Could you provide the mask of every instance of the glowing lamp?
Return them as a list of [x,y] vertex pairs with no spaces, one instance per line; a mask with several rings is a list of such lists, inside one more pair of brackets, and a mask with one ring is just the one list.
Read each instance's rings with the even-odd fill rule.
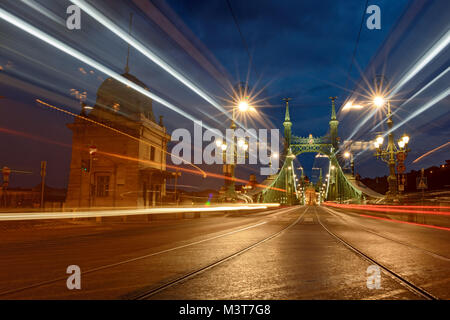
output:
[[240,101],[238,105],[239,111],[244,112],[248,111],[249,107],[248,103],[246,102],[248,101]]
[[407,135],[403,135],[402,140],[405,144],[408,144],[410,139],[411,138]]
[[378,143],[378,145],[382,145],[384,140],[385,139],[381,136],[378,136],[376,139],[376,143]]
[[385,100],[384,98],[380,96],[376,96],[373,101],[375,105],[375,106],[380,107],[381,107],[385,104]]

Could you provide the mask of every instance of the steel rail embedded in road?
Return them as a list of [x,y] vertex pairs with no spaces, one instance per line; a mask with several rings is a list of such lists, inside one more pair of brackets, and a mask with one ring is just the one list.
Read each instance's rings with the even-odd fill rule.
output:
[[356,222],[345,219],[340,215],[340,213],[329,208],[325,207],[324,208],[335,216],[344,221],[349,222],[352,224],[356,225],[367,232],[390,241],[394,242],[418,251],[422,252],[431,256],[445,261],[450,262],[450,258],[444,256],[433,252],[426,249],[415,246],[386,236],[371,230],[365,227],[361,224]]
[[348,242],[334,233],[330,230],[322,223],[315,209],[315,214],[318,221],[325,231],[349,249],[358,255],[362,258],[378,266],[386,273],[394,279],[400,282],[401,286],[402,285],[410,291],[428,300],[438,300],[438,298],[433,295],[420,287],[414,284],[390,269],[379,262],[375,260],[368,255],[364,253]]
[[[223,237],[230,235],[260,226],[268,222],[264,221],[258,223],[231,231],[220,234],[212,237],[200,240],[185,244],[160,251],[151,253],[137,257],[118,262],[96,267],[83,271],[84,275],[116,267],[122,265],[156,256],[162,254],[170,252],[188,247]],[[66,276],[62,277],[46,280],[22,287],[0,292],[0,296],[5,296],[28,290],[34,289],[68,279]],[[284,209],[280,209],[270,212],[274,215],[285,213],[295,210],[297,208],[286,208]]]
[[143,300],[155,295],[186,280],[194,277],[223,263],[228,261],[276,237],[283,233],[298,223],[304,215],[305,215],[309,208],[306,208],[304,212],[292,223],[285,227],[281,230],[263,239],[232,254],[227,256],[207,265],[185,274],[175,279],[157,287],[140,294],[131,298],[134,300]]

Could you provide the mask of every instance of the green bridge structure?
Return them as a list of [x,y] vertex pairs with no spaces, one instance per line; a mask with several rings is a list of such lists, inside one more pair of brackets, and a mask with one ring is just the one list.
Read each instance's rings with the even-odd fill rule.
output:
[[336,118],[335,103],[336,97],[330,97],[332,106],[331,113],[331,119],[329,122],[329,133],[321,137],[314,137],[310,134],[307,138],[293,135],[291,130],[292,124],[289,111],[289,98],[284,99],[286,106],[285,119],[283,123],[285,145],[282,159],[283,163],[277,174],[273,176],[268,180],[267,187],[260,192],[258,202],[269,203],[277,203],[288,205],[305,204],[305,194],[306,188],[303,182],[303,173],[302,176],[302,184],[297,184],[294,168],[293,160],[299,155],[303,153],[318,153],[328,156],[329,162],[327,180],[324,187],[320,177],[315,189],[319,192],[319,202],[326,201],[349,202],[361,203],[365,198],[364,193],[350,180],[355,179],[345,174],[340,165],[338,159],[339,147],[338,128],[339,122]]

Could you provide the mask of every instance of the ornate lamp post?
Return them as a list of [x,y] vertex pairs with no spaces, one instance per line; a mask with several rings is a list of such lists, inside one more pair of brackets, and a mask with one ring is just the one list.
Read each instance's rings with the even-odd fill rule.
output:
[[[379,135],[374,142],[374,144],[376,151],[375,156],[388,164],[389,170],[389,175],[388,180],[389,190],[387,195],[395,200],[397,199],[398,191],[396,172],[396,167],[397,161],[402,165],[397,167],[399,173],[403,173],[405,169],[403,163],[409,151],[408,145],[410,138],[405,134],[398,142],[398,149],[394,141],[394,136],[392,131],[393,123],[390,102],[388,99],[387,104],[388,109],[387,112],[388,138],[388,142],[385,148],[383,146],[384,139],[383,135]],[[378,96],[374,98],[374,103],[377,107],[381,107],[386,103],[383,97]]]
[[[230,145],[223,141],[218,141],[216,145],[222,149],[223,155],[223,172],[225,177],[224,186],[224,194],[223,198],[226,200],[234,200],[237,198],[235,188],[235,170],[238,154],[238,148],[243,152],[245,157],[249,146],[247,142],[244,138],[239,139],[235,143],[235,136],[233,133],[232,141],[230,141]],[[232,116],[230,128],[234,131],[236,128],[236,112],[238,111],[244,113],[250,111],[255,111],[255,108],[249,105],[249,101],[244,98],[239,101],[232,109]],[[231,147],[232,159],[231,163],[227,163],[227,154]]]
[[349,159],[350,157],[350,161],[351,171],[353,177],[355,176],[354,169],[354,161],[353,154],[351,152],[347,151],[345,152],[344,152],[343,156],[345,157],[343,158]]

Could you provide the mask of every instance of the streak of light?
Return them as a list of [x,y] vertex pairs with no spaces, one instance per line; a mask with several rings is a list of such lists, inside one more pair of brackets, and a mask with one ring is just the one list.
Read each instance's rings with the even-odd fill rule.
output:
[[182,208],[178,207],[162,208],[137,209],[129,210],[110,210],[89,212],[91,211],[84,212],[38,213],[27,213],[5,214],[0,215],[0,221],[12,221],[29,220],[52,219],[84,218],[101,217],[125,216],[140,215],[148,215],[172,213],[207,212],[237,211],[242,210],[266,209],[280,206],[276,203],[266,204],[233,205],[220,206],[194,207],[186,207]]
[[[397,113],[402,107],[414,99],[420,94],[428,88],[434,83],[447,73],[450,69],[450,67],[449,67],[446,69],[436,77],[424,86],[412,96],[400,105],[393,113],[393,115]],[[384,119],[381,121],[375,126],[370,130],[373,131],[376,129],[385,122],[388,120],[386,119]]]
[[196,85],[178,72],[172,67],[130,35],[122,30],[106,17],[93,7],[91,6],[83,0],[71,0],[71,2],[78,6],[90,16],[115,34],[127,43],[132,46],[146,57],[152,61],[190,89],[217,109],[225,113],[225,109],[221,106]]
[[[31,25],[17,17],[0,8],[0,18],[6,21],[39,39],[47,43],[65,53],[85,63],[111,77],[140,93],[161,104],[194,122],[200,122],[199,120],[177,107],[171,103],[148,91],[131,81],[87,56],[49,35]],[[212,130],[211,126],[201,123],[204,128]]]
[[[69,0],[73,3],[78,6],[90,16],[137,50],[142,54],[167,72],[210,104],[231,119],[230,114],[220,105],[215,101],[205,92],[181,74],[159,57],[153,52],[127,33],[121,29],[99,11],[83,0]],[[243,124],[236,120],[235,123],[242,127],[246,127]],[[259,138],[250,133],[253,136],[258,139]]]
[[405,119],[403,120],[399,123],[393,126],[392,129],[389,130],[383,135],[386,136],[411,120],[436,104],[445,98],[450,94],[450,88],[448,88],[448,89],[442,92],[434,98],[424,105],[416,110]]
[[204,176],[206,176],[205,172],[197,166],[191,163],[192,162],[187,162],[181,158],[173,154],[158,146],[153,145],[144,140],[135,137],[131,135],[124,132],[91,119],[71,112],[55,106],[49,104],[40,100],[41,99],[36,99],[36,102],[53,109],[70,115],[77,118],[90,122],[107,129],[125,136],[129,138],[138,142],[141,142],[149,146],[153,146],[158,149],[169,155],[179,159],[186,163],[195,168]]
[[53,21],[65,27],[66,27],[66,24],[64,20],[53,13],[35,1],[33,0],[20,0],[24,3],[33,9],[37,11],[43,15],[47,17]]
[[[168,164],[166,164],[166,167],[195,175],[207,176],[208,177],[220,179],[225,179],[229,180],[243,183],[247,184],[251,181],[246,180],[222,175],[211,172],[206,172],[204,171],[200,172],[197,170],[190,169]],[[0,132],[20,136],[34,140],[51,144],[53,144],[69,148],[72,148],[72,145],[44,138],[38,137],[38,136],[5,128],[0,127]],[[141,159],[108,152],[100,151],[98,149],[97,154],[102,154],[108,156],[114,157],[119,159],[138,162],[150,165],[160,165],[160,163],[148,160]],[[271,187],[261,184],[255,184],[256,187],[267,188],[278,191],[285,192],[287,191],[281,188]],[[83,151],[89,151],[89,148],[76,148]]]
[[[111,153],[103,151],[97,151],[97,154],[102,154],[121,159],[139,162],[140,163],[154,165],[158,165],[159,163],[151,161],[123,155],[119,154]],[[224,175],[206,171],[205,173],[207,177],[228,180],[242,183],[247,184],[251,181],[233,177],[228,176]],[[200,173],[196,170],[189,169],[185,168],[175,165],[166,164],[166,167],[180,171],[190,173],[196,175],[200,175],[205,176],[204,174]],[[274,187],[270,187],[266,185],[260,184],[255,184],[256,187],[266,188],[283,192],[287,191],[284,189]]]
[[407,73],[401,78],[393,88],[388,97],[390,99],[410,80],[426,66],[430,62],[443,50],[445,49],[450,42],[450,30],[448,30],[420,59],[419,59],[413,67],[409,69]]
[[[8,22],[22,30],[47,43],[65,53],[85,63],[111,77],[142,94],[174,111],[192,121],[199,121],[199,120],[167,101],[141,87],[124,77],[87,56],[45,33],[17,17],[0,8],[0,18]],[[211,129],[208,125],[203,125],[206,129]]]
[[[410,80],[419,72],[441,52],[447,46],[450,41],[450,29],[446,34],[439,39],[417,62],[414,66],[410,68],[406,74],[401,78],[388,94],[382,96],[387,96],[387,99],[392,99],[393,96]],[[347,139],[350,140],[361,128],[368,120],[374,116],[378,109],[374,109],[368,114],[366,116],[356,127]]]
[[346,103],[342,109],[342,111],[344,111],[354,109],[362,109],[363,107],[362,105],[358,104],[354,105],[352,101],[350,101]]
[[416,210],[402,209],[380,208],[375,207],[377,206],[363,205],[340,204],[332,203],[325,203],[325,205],[333,207],[349,209],[363,210],[381,212],[392,212],[405,213],[424,214],[437,215],[450,216],[450,211],[438,211],[440,212],[434,211]]
[[10,129],[2,127],[0,127],[0,132],[12,135],[14,135],[26,138],[50,144],[53,144],[65,147],[71,148],[71,145],[60,142],[40,137],[36,135],[32,134],[28,134],[23,132]]
[[385,218],[368,215],[360,214],[359,215],[363,217],[375,219],[380,220],[397,223],[407,224],[424,227],[442,230],[449,231],[450,231],[450,228],[445,227],[441,227],[432,225],[417,223],[404,221],[392,219]]
[[431,154],[440,149],[446,147],[444,146],[450,145],[450,141],[442,145],[427,152],[421,156],[416,159],[412,162],[413,164],[419,161],[423,158]]

